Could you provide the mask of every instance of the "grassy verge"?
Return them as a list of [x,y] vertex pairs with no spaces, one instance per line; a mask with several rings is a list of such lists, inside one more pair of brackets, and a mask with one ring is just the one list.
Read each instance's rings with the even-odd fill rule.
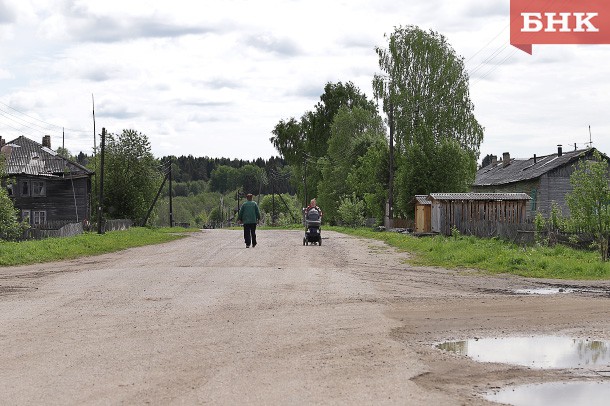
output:
[[377,232],[366,229],[354,229],[333,227],[329,229],[351,235],[382,240],[390,245],[413,254],[413,258],[408,262],[414,265],[435,266],[456,269],[473,269],[492,274],[507,273],[526,277],[585,280],[610,279],[610,262],[602,263],[597,252],[581,251],[558,245],[554,247],[530,247],[524,248],[504,241],[492,239],[480,239],[473,237],[460,237],[456,238],[439,236],[419,238],[391,232]]
[[184,232],[185,228],[173,228],[153,229],[138,227],[134,227],[127,230],[108,232],[102,235],[95,233],[85,233],[78,236],[67,238],[52,238],[20,242],[0,242],[0,266],[10,266],[63,260],[118,251],[128,248],[161,243],[183,238],[180,234]]

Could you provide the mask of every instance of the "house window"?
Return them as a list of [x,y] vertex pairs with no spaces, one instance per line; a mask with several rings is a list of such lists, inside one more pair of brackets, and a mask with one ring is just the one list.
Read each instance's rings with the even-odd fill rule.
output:
[[10,183],[6,185],[6,188],[8,196],[13,196],[13,184]]
[[45,224],[46,222],[46,211],[32,211],[32,220],[33,218],[32,224],[34,225]]
[[23,196],[30,196],[30,184],[28,180],[23,180],[19,183],[21,183],[21,191],[20,195]]
[[30,220],[31,212],[30,210],[22,210],[21,212],[21,216],[22,222],[29,224],[30,224]]
[[34,196],[45,196],[46,194],[45,181],[32,181],[31,184],[31,195]]

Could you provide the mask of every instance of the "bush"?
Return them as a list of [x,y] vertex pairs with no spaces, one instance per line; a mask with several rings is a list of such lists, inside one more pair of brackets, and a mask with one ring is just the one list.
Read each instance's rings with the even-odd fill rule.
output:
[[347,196],[340,199],[340,203],[337,215],[339,220],[342,225],[350,227],[360,227],[364,226],[366,222],[365,217],[365,211],[366,207],[364,201],[360,200],[353,194],[351,198]]

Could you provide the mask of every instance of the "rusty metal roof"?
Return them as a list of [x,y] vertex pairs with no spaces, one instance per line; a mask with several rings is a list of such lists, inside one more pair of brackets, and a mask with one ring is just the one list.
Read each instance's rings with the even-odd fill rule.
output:
[[428,196],[428,200],[476,200],[497,201],[501,200],[505,201],[512,200],[531,200],[531,197],[525,193],[433,193]]
[[52,177],[57,176],[89,176],[94,172],[77,163],[60,156],[54,151],[42,145],[23,136],[20,137],[7,143],[1,150],[2,154],[6,156],[6,171],[7,175],[27,175]]

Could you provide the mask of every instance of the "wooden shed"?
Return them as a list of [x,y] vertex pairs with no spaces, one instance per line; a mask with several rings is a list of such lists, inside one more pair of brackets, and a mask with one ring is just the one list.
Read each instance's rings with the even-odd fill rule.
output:
[[454,226],[461,234],[474,235],[481,237],[490,237],[496,235],[499,227],[511,225],[515,228],[525,223],[526,219],[527,203],[531,198],[526,193],[437,193],[428,195],[427,200],[431,201],[431,230],[445,235],[451,235],[451,230]]
[[415,206],[415,233],[429,233],[432,231],[431,224],[431,212],[432,204],[427,195],[416,195],[414,200]]

